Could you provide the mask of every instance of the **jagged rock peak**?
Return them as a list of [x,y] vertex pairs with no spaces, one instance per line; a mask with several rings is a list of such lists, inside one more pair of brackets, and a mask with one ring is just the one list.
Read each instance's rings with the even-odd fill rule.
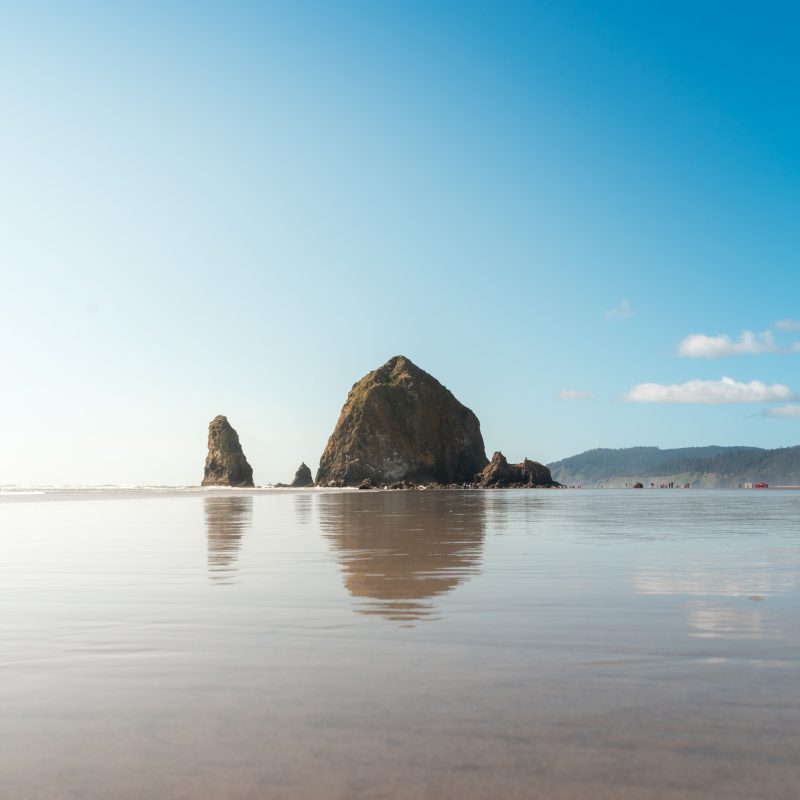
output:
[[475,485],[484,488],[494,487],[501,488],[542,487],[556,487],[561,485],[553,481],[549,468],[542,464],[525,458],[521,464],[509,464],[502,452],[496,450],[491,461],[480,474],[476,475]]
[[230,424],[225,416],[218,415],[209,423],[208,444],[208,451],[202,486],[222,486],[253,487],[253,471],[245,457],[237,433]]
[[291,487],[304,487],[313,486],[314,482],[310,468],[303,462],[297,470],[294,478],[291,484]]
[[366,478],[377,486],[401,481],[449,484],[470,482],[487,463],[479,421],[473,412],[459,402],[449,390],[405,356],[398,355],[365,376],[352,387],[320,462],[316,483],[325,486],[359,486]]

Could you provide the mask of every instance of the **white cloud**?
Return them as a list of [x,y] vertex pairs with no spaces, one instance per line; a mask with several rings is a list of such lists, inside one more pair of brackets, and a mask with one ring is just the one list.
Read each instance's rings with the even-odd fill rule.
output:
[[627,319],[633,316],[633,310],[628,300],[622,299],[616,307],[605,312],[605,319],[609,321],[618,321]]
[[789,331],[795,331],[800,330],[800,321],[789,319],[782,319],[784,320],[777,321],[774,325],[774,327],[780,330]]
[[565,389],[558,392],[557,397],[562,400],[574,400],[587,399],[593,397],[591,392],[573,389]]
[[800,352],[800,342],[794,342],[791,346],[791,348],[790,348],[792,352]]
[[750,331],[743,331],[738,341],[734,341],[728,335],[709,336],[698,334],[689,335],[678,344],[678,355],[695,358],[715,358],[723,356],[749,354],[757,354],[778,351],[772,333],[768,331],[760,334],[755,334]]
[[746,383],[738,382],[727,376],[718,381],[693,380],[683,384],[666,385],[653,383],[644,383],[634,386],[624,397],[628,402],[651,403],[691,403],[714,404],[741,403],[759,403],[791,400],[796,395],[784,384],[766,384],[756,380]]
[[765,410],[764,415],[769,417],[778,418],[800,418],[800,405],[791,405],[787,405]]

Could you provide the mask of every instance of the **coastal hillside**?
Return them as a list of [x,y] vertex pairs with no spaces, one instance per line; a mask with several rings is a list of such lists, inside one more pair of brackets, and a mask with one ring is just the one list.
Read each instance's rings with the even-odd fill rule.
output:
[[705,487],[733,487],[747,483],[765,482],[772,486],[789,485],[800,485],[800,446],[768,450],[760,448],[740,446],[729,447],[709,446],[691,448],[663,449],[656,447],[639,447],[615,449],[595,449],[549,464],[554,480],[567,485],[581,485],[586,487],[631,485],[636,482],[661,484],[670,482]]

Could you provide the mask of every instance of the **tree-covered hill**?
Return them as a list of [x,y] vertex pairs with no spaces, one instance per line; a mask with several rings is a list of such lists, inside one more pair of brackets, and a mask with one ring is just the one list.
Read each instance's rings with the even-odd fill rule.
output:
[[599,486],[618,486],[641,481],[646,485],[650,482],[661,483],[671,481],[701,486],[735,486],[748,482],[765,482],[771,485],[800,485],[800,446],[769,450],[752,447],[731,447],[709,446],[663,450],[657,447],[639,447],[615,449],[596,449],[549,464],[554,480],[568,485]]

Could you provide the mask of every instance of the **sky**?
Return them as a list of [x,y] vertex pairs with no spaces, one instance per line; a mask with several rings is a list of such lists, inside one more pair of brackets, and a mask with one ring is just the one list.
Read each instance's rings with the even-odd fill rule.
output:
[[34,2],[0,2],[0,484],[196,484],[202,479],[208,421],[224,413],[238,431],[257,483],[290,480],[301,460],[315,469],[351,385],[395,354],[403,354],[437,378],[479,416],[487,451],[550,462],[594,447],[723,445],[788,446],[800,443],[800,58],[800,6],[786,2],[274,2]]

